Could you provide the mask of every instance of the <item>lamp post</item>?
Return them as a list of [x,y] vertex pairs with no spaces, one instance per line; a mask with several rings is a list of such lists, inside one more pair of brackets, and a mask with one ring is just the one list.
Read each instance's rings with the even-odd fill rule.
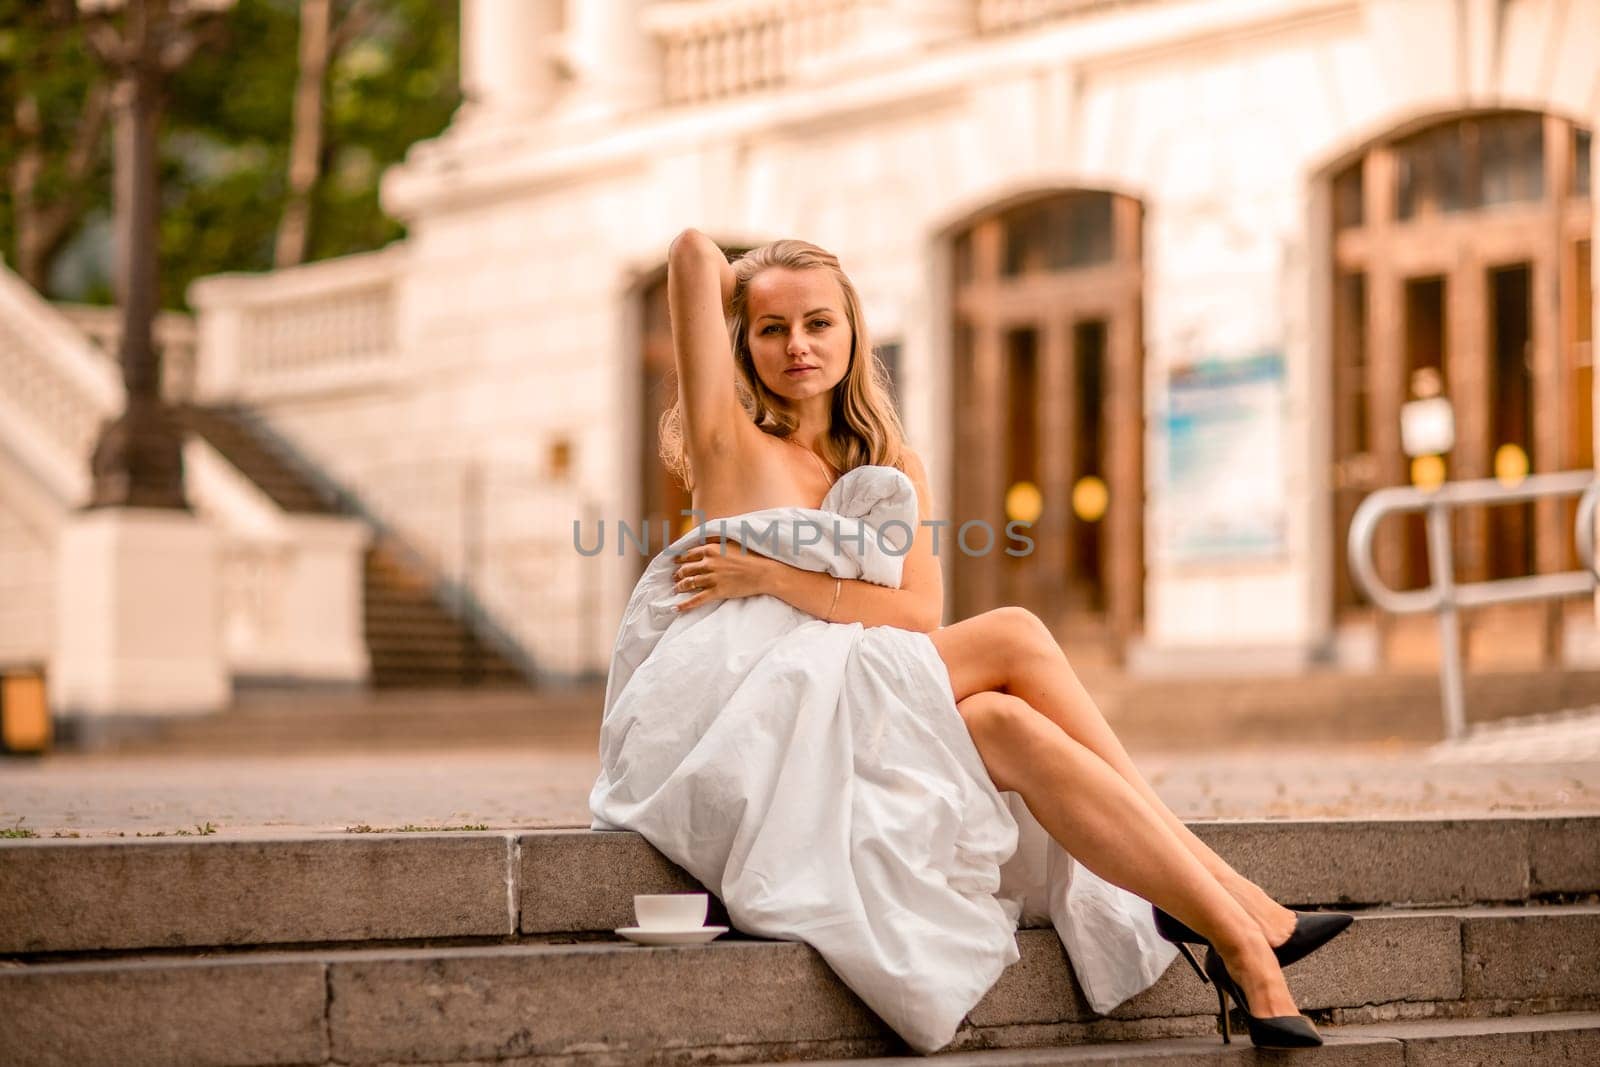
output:
[[158,130],[166,79],[192,56],[218,22],[212,17],[230,8],[235,0],[76,0],[91,47],[113,79],[116,278],[122,317],[119,358],[127,400],[122,414],[104,427],[91,459],[92,488],[89,506],[187,510],[181,458],[182,432],[162,401],[160,359],[151,332],[158,303]]
[[113,82],[117,281],[123,317],[119,357],[126,393],[124,412],[104,427],[91,459],[92,488],[88,506],[69,515],[57,540],[55,637],[47,673],[50,704],[65,742],[92,747],[125,731],[148,729],[148,720],[221,711],[231,701],[232,677],[223,635],[222,546],[220,531],[189,509],[184,494],[182,430],[160,395],[160,360],[151,333],[158,300],[157,226],[158,208],[157,133],[164,83],[222,23],[211,16],[232,0],[77,0],[89,43],[109,71]]

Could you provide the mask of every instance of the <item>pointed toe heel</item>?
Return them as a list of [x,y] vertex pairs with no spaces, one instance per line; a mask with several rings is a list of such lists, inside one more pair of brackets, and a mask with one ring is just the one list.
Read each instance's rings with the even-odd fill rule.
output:
[[[1355,917],[1345,913],[1296,911],[1296,925],[1290,936],[1283,944],[1272,947],[1280,967],[1286,967],[1304,958],[1323,946],[1351,925]],[[1156,929],[1164,939],[1179,945],[1192,944],[1210,947],[1209,940],[1160,908],[1152,905]]]
[[1297,912],[1295,929],[1289,938],[1281,945],[1275,947],[1274,952],[1282,967],[1304,958],[1327,943],[1350,926],[1355,918],[1351,914],[1337,913]]

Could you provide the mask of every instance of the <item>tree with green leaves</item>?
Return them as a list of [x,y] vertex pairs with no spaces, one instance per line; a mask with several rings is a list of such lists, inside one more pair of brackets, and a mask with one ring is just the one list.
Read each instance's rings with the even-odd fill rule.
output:
[[[159,236],[162,305],[181,308],[189,282],[208,273],[273,268],[282,229],[303,226],[300,255],[284,261],[325,258],[382,247],[404,231],[378,207],[378,178],[411,144],[442,132],[458,103],[458,4],[439,0],[331,0],[329,52],[321,79],[314,163],[290,176],[303,14],[296,0],[241,0],[223,17],[223,38],[194,57],[170,81],[161,134],[162,198]],[[95,119],[96,95],[106,93],[103,74],[86,48],[72,0],[0,0],[0,226],[0,246],[19,273],[52,298],[110,302],[110,155],[104,116]],[[78,265],[80,277],[68,277],[63,264]],[[303,221],[285,223],[287,211]]]
[[0,200],[0,224],[15,270],[36,289],[47,290],[50,267],[64,246],[76,235],[88,213],[109,203],[111,178],[107,136],[109,117],[109,83],[85,43],[70,0],[0,0],[0,100],[4,103],[0,139],[0,169],[6,178]]

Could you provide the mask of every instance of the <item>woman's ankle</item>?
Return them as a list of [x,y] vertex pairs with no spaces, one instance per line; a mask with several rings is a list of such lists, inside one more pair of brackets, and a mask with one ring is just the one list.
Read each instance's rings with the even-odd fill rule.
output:
[[1256,923],[1271,947],[1281,945],[1293,932],[1295,923],[1293,912],[1279,904],[1253,883],[1238,875],[1225,883],[1225,887]]
[[1224,953],[1223,958],[1231,975],[1249,1002],[1241,1007],[1260,1018],[1298,1013],[1298,1008],[1270,946],[1257,941],[1250,945],[1236,947],[1232,953]]

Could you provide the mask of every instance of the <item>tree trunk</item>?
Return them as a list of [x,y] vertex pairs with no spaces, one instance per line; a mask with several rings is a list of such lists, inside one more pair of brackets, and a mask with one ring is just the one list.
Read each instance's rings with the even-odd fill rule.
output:
[[21,144],[10,178],[15,228],[15,261],[18,274],[34,288],[44,294],[56,255],[75,231],[85,209],[84,187],[100,156],[109,110],[107,85],[102,81],[90,86],[65,162],[66,190],[54,202],[40,203],[37,191],[47,164],[43,147],[44,129],[37,98],[30,93],[20,94],[15,104],[13,128]]
[[308,253],[313,191],[320,176],[323,141],[323,102],[326,77],[332,54],[332,0],[301,0],[298,79],[295,92],[288,174],[288,193],[276,238],[275,265],[280,268],[303,263]]

